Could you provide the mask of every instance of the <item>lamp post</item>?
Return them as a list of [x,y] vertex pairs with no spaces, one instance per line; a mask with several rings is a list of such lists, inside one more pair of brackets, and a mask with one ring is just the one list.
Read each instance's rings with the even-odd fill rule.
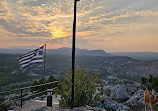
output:
[[76,29],[76,13],[77,1],[81,1],[79,0],[74,0],[74,18],[73,27],[73,31],[72,44],[72,98],[71,109],[73,109],[74,105],[74,79],[75,65],[75,43]]

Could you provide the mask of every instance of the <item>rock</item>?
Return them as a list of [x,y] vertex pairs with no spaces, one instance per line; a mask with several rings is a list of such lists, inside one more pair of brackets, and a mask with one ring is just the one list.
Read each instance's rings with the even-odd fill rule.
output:
[[72,111],[69,109],[57,109],[59,110],[55,110],[58,111]]
[[104,86],[103,89],[106,94],[106,95],[110,96],[111,90],[112,90],[114,86],[106,85],[108,86]]
[[46,109],[44,108],[38,108],[40,109],[30,110],[33,111],[46,111]]
[[94,102],[89,106],[95,107],[98,106],[100,106],[101,102],[100,104],[100,101],[96,101]]
[[115,101],[114,101],[109,97],[106,95],[105,95],[101,98],[102,104],[101,108],[103,108],[109,111],[131,111],[130,108],[121,103],[119,103]]
[[87,107],[84,107],[74,108],[73,111],[108,111],[106,110],[101,108],[95,107],[85,106]]
[[87,106],[85,107],[77,107],[72,110],[70,109],[54,109],[50,107],[43,107],[32,111],[108,111],[105,109],[94,107]]
[[128,84],[127,86],[126,84],[126,89],[127,93],[131,96],[137,91],[138,91],[138,86],[135,84]]
[[119,85],[116,86],[111,90],[110,97],[115,100],[125,100],[129,99],[130,96],[128,94],[123,86]]
[[134,95],[130,97],[130,98],[125,104],[130,107],[131,107],[135,110],[139,111],[144,110],[144,90],[138,90],[138,91],[134,93]]

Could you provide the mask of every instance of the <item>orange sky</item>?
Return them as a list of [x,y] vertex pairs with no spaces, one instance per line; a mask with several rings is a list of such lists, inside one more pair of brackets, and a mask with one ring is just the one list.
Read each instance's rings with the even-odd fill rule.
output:
[[[148,52],[158,52],[158,13],[158,6],[157,8],[158,1],[154,0],[147,1],[147,0],[111,0],[93,0],[89,1],[85,0],[82,0],[78,3],[77,20],[76,47],[87,49],[102,49],[109,52],[121,51]],[[0,0],[0,42],[1,40],[0,48],[34,46],[39,46],[47,42],[47,48],[71,47],[72,30],[73,16],[73,1],[65,0],[60,1],[58,0],[44,0]]]

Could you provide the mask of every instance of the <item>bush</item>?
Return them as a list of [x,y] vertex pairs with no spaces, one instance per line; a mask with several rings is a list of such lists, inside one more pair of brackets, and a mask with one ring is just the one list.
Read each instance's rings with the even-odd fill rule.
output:
[[[96,81],[99,76],[97,75],[99,74],[93,74],[90,76],[86,76],[86,73],[84,69],[80,68],[81,69],[76,69],[75,72],[75,76],[74,93],[74,107],[84,106],[92,103],[94,99],[98,100],[99,98],[99,96],[94,97],[94,95],[96,91]],[[71,103],[72,87],[72,83],[71,81],[72,77],[72,73],[70,70],[68,73],[64,73],[63,76],[63,80],[59,83],[60,87],[59,91],[60,91],[61,98],[60,103],[60,107],[71,107]]]
[[158,92],[158,77],[150,75],[148,78],[146,78],[142,77],[141,80],[141,84],[144,86],[142,87],[146,87],[151,90],[151,89],[155,89],[156,92]]
[[[41,92],[48,89],[51,89],[57,86],[56,83],[53,83],[46,85],[43,87],[43,85],[41,86],[31,88],[30,91],[33,92],[35,91],[37,94],[37,92]],[[32,85],[33,86],[43,84],[44,79],[43,78],[39,80],[40,81],[35,80]],[[52,76],[51,76],[47,79],[49,80],[45,80],[45,83],[49,83],[55,81],[57,81],[57,79]],[[39,96],[42,95],[41,93]]]
[[0,111],[8,111],[8,108],[9,106],[5,104],[1,105],[0,106]]
[[[0,111],[8,111],[8,110],[10,106],[9,104],[5,104],[4,101],[4,98],[0,98]],[[4,104],[2,104],[3,102]]]

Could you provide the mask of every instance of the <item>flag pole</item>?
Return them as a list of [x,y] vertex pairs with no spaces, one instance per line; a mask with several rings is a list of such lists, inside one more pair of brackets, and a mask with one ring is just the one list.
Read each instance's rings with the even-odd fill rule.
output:
[[[46,72],[45,67],[45,63],[46,51],[46,43],[44,44],[44,48],[43,61],[43,68],[44,72],[43,77],[43,92],[45,89],[45,77],[46,73],[45,75]],[[42,97],[42,101],[44,98],[45,97]]]
[[75,66],[75,43],[76,29],[76,13],[77,1],[80,1],[78,0],[74,0],[74,16],[73,27],[73,31],[72,44],[72,98],[71,105],[71,109],[73,109],[74,105],[74,80]]
[[46,52],[46,42],[44,45],[44,63],[43,61],[44,65],[44,85],[45,83],[45,79],[46,73],[45,75],[46,71],[45,68],[45,64]]

